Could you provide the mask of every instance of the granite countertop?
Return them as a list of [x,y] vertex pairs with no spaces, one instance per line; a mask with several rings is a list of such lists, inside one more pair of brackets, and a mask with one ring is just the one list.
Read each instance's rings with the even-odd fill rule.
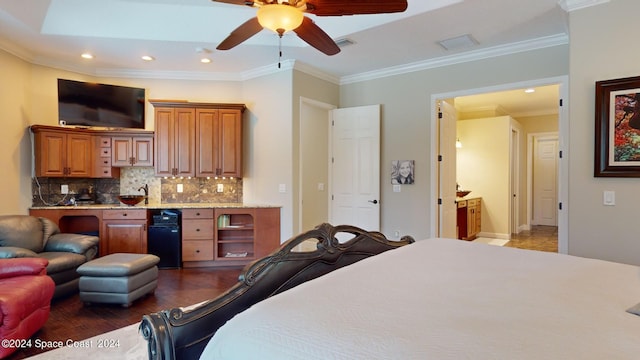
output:
[[282,206],[274,205],[255,204],[233,203],[154,203],[146,204],[142,203],[134,206],[130,206],[122,204],[84,204],[64,206],[36,206],[29,208],[34,210],[61,209],[97,210],[118,209],[182,209],[215,208],[279,208]]

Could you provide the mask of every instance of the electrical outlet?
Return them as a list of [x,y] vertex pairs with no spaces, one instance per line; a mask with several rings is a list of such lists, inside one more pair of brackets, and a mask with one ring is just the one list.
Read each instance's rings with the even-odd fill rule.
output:
[[217,191],[218,193],[222,193],[224,190],[224,185],[222,184],[217,184]]
[[177,192],[179,193],[183,193],[183,184],[177,184]]
[[69,186],[65,184],[64,184],[62,185],[61,186],[61,194],[68,194],[69,192]]

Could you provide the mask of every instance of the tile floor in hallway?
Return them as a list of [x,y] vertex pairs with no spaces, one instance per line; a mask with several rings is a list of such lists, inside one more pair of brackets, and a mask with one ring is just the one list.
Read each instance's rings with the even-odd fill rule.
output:
[[558,226],[547,226],[537,225],[532,227],[531,230],[525,231],[518,234],[512,234],[511,240],[504,246],[508,247],[519,248],[525,249],[550,252],[558,252]]

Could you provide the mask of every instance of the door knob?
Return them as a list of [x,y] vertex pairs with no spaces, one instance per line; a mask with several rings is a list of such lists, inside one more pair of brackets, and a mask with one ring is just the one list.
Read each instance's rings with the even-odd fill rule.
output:
[[378,201],[374,199],[375,200],[369,200],[368,202],[375,204],[379,203],[378,202]]

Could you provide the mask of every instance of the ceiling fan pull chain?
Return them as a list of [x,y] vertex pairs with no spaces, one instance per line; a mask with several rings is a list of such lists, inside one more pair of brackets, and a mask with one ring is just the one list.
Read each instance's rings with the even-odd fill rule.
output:
[[282,40],[283,32],[278,31],[279,39],[279,43],[278,54],[279,52],[278,66],[279,70],[281,67],[282,49]]

